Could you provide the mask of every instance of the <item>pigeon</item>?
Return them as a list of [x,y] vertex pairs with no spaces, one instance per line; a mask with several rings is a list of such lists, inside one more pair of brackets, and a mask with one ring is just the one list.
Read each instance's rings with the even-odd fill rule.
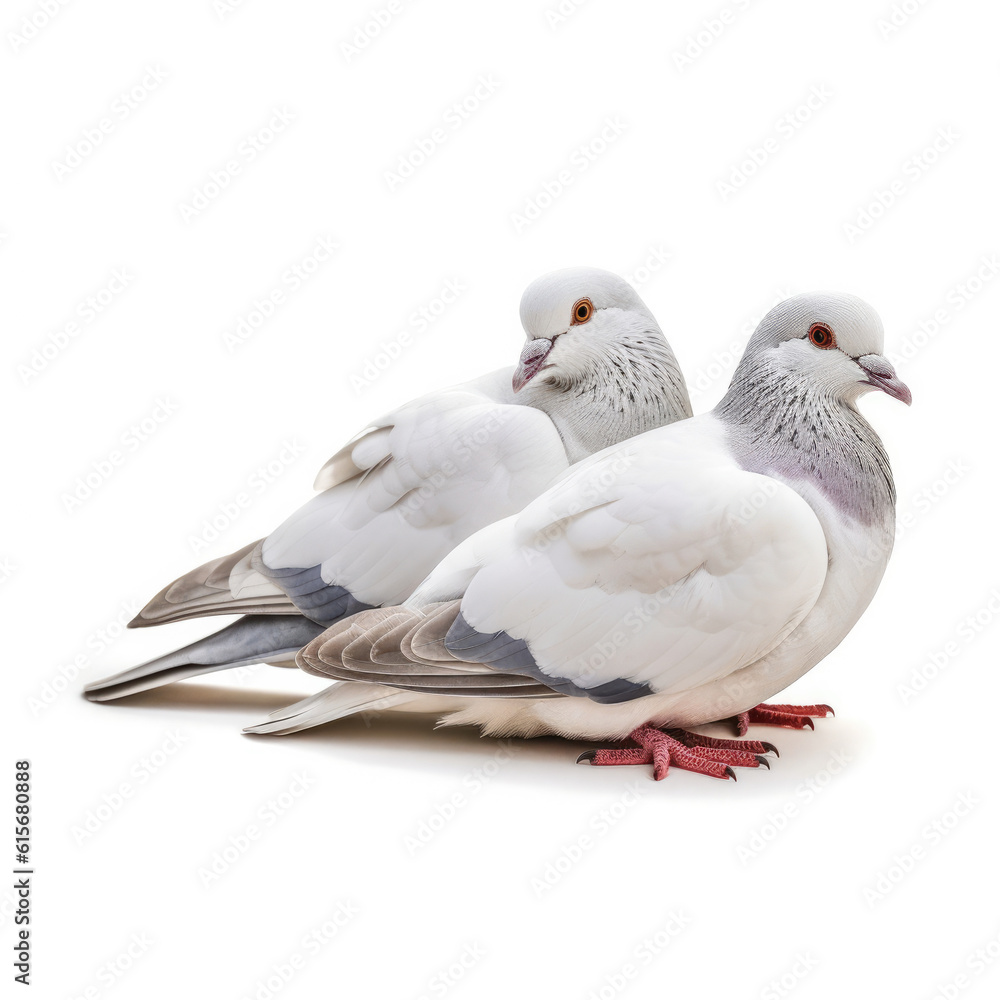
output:
[[830,713],[830,707],[765,704],[830,653],[857,622],[879,586],[894,540],[895,489],[885,447],[857,407],[860,396],[878,390],[909,405],[910,393],[882,354],[883,328],[875,309],[851,294],[817,293],[789,297],[767,313],[752,335],[725,396],[711,412],[650,430],[583,460],[519,513],[482,529],[454,549],[400,606],[365,611],[338,623],[311,641],[297,656],[301,669],[339,682],[245,731],[283,734],[358,712],[387,709],[439,713],[442,725],[478,725],[486,736],[529,737],[544,734],[621,744],[581,755],[593,765],[652,764],[655,779],[664,778],[670,766],[735,780],[733,766],[760,767],[777,748],[763,741],[716,738],[690,731],[692,727],[735,718],[742,736],[751,722],[800,727]]
[[341,448],[320,470],[314,486],[320,492],[265,538],[186,573],[157,594],[129,625],[142,627],[213,615],[244,615],[220,631],[166,655],[87,686],[84,695],[94,701],[108,701],[202,673],[259,662],[293,666],[296,652],[330,625],[361,610],[402,601],[447,553],[476,530],[523,508],[575,462],[620,440],[691,415],[690,401],[679,365],[656,320],[631,286],[616,274],[592,268],[572,268],[549,273],[529,285],[522,298],[519,315],[527,337],[518,365],[411,401],[376,421]]

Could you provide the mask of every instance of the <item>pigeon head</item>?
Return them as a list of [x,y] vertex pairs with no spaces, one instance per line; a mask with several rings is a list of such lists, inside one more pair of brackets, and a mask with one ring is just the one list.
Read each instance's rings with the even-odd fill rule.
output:
[[651,312],[625,280],[610,272],[592,268],[573,268],[550,273],[532,282],[522,297],[520,315],[527,339],[511,381],[518,402],[540,409],[553,420],[572,462],[645,431],[691,416],[690,400],[678,362]]
[[741,365],[744,377],[763,372],[818,390],[826,396],[852,405],[864,393],[879,390],[909,405],[911,401],[910,390],[897,376],[891,364],[883,355],[883,328],[879,316],[868,303],[852,295],[841,293],[810,293],[792,297],[779,303],[760,322],[749,344]]
[[636,354],[641,355],[644,344],[660,352],[668,346],[654,318],[632,287],[617,274],[594,268],[569,268],[547,274],[530,284],[522,296],[520,308],[521,321],[528,339],[513,377],[513,389],[517,393],[533,382],[533,389],[564,391],[578,383],[592,381],[610,353],[621,355],[623,347],[634,345]]
[[841,514],[864,525],[880,525],[890,540],[896,494],[888,458],[878,435],[858,410],[857,402],[861,395],[877,389],[909,405],[910,393],[883,354],[883,328],[875,309],[855,296],[838,293],[813,293],[792,297],[778,304],[761,320],[746,349],[728,391],[714,411],[729,427],[729,443],[745,469],[810,483],[810,488],[825,496]]

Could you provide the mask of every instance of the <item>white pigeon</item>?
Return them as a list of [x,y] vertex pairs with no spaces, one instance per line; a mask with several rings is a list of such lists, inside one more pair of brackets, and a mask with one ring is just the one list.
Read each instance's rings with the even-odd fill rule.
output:
[[351,440],[321,468],[314,487],[321,491],[266,538],[188,572],[156,595],[130,625],[147,626],[211,615],[246,615],[212,636],[86,687],[87,698],[103,702],[194,675],[260,661],[292,667],[296,652],[329,625],[359,610],[402,601],[449,550],[480,528],[521,509],[578,460],[609,445],[691,414],[687,390],[675,357],[652,315],[629,284],[609,271],[577,267],[547,274],[527,287],[519,310],[527,339],[518,365],[417,399],[384,416]]
[[591,740],[631,738],[636,747],[592,751],[580,757],[594,764],[653,763],[656,779],[672,764],[719,777],[736,777],[729,765],[758,766],[772,745],[750,740],[719,740],[685,729],[727,718],[800,727],[828,707],[761,704],[800,677],[838,645],[871,602],[894,542],[895,494],[889,463],[879,437],[857,410],[858,397],[877,389],[909,404],[910,393],[881,354],[884,331],[871,306],[848,294],[807,294],[784,300],[759,323],[722,402],[710,413],[642,434],[584,460],[522,511],[473,535],[441,562],[401,607],[367,611],[334,626],[304,648],[297,659],[303,670],[342,681],[246,731],[281,734],[371,708],[441,713],[445,725],[475,724],[486,734],[512,736],[554,734]]

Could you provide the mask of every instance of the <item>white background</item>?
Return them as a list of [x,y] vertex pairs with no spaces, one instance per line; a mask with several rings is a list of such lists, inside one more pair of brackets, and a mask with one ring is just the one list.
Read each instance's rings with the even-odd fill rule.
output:
[[[8,762],[29,756],[34,772],[34,984],[46,997],[599,996],[995,997],[1000,970],[977,962],[978,948],[998,955],[996,766],[997,646],[995,416],[998,306],[997,255],[997,10],[991,3],[906,1],[907,16],[887,2],[699,4],[590,0],[555,24],[554,2],[407,1],[362,51],[344,51],[374,9],[366,0],[298,2],[69,3],[50,19],[23,0],[4,6],[0,86],[5,99],[1,262],[7,464],[2,543]],[[874,303],[915,402],[910,410],[885,397],[863,403],[894,459],[902,530],[879,595],[846,642],[782,698],[833,703],[839,715],[807,733],[755,729],[782,749],[771,771],[741,771],[736,785],[677,771],[655,784],[646,770],[574,766],[582,746],[550,738],[504,745],[470,731],[433,732],[433,720],[355,720],[286,739],[246,738],[239,729],[319,683],[263,666],[241,678],[219,675],[105,707],[81,700],[79,686],[208,632],[200,622],[124,634],[119,623],[179,572],[261,536],[308,496],[316,468],[368,419],[417,394],[515,361],[522,341],[516,310],[523,285],[546,270],[581,263],[632,274],[687,370],[697,411],[718,400],[755,320],[781,296],[817,288],[849,289]],[[224,339],[325,236],[339,249],[232,351]],[[253,824],[261,837],[207,887],[198,872]],[[203,211],[185,221],[181,210],[233,158],[241,169]],[[446,139],[401,185],[385,178],[437,127]],[[452,279],[465,290],[425,331],[409,322]],[[295,119],[251,160],[239,150],[278,109]],[[368,386],[351,382],[403,330],[412,341]],[[248,489],[252,499],[213,540],[200,544],[204,523]],[[516,221],[563,169],[572,180],[526,228]],[[86,303],[122,268],[129,284],[88,324]],[[311,786],[271,825],[266,807],[304,771]],[[287,442],[301,450],[263,490],[248,484]],[[447,113],[483,79],[494,89],[456,129]],[[112,127],[87,156],[86,133],[106,117]],[[72,492],[96,467],[98,487],[80,504]],[[123,118],[118,96],[137,87],[140,98]],[[0,894],[9,957],[11,893]],[[333,922],[342,905],[355,915],[328,941]],[[618,121],[618,136],[600,152],[606,119]],[[123,460],[104,476],[100,464],[117,449]],[[143,95],[149,68],[166,77]],[[24,16],[44,25],[25,41]]]

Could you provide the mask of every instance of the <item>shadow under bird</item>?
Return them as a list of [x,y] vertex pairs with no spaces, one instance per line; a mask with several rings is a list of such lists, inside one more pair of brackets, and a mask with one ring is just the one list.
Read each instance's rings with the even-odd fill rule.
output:
[[909,404],[911,394],[882,355],[883,325],[872,307],[852,295],[815,292],[782,301],[758,324],[723,400],[710,413],[651,430],[585,459],[519,513],[475,533],[441,561],[402,606],[364,611],[317,636],[297,656],[302,670],[340,682],[245,731],[282,735],[371,708],[442,714],[442,725],[477,724],[485,734],[512,736],[554,734],[586,740],[629,740],[629,744],[590,752],[579,758],[595,765],[651,763],[657,779],[672,765],[721,778],[735,777],[733,766],[760,767],[772,745],[754,740],[726,740],[689,732],[690,727],[733,718],[742,736],[751,722],[800,728],[831,712],[827,706],[766,705],[766,701],[807,672],[841,642],[869,604],[883,576],[894,540],[895,491],[887,455],[877,434],[856,408],[861,395],[878,390]]
[[203,673],[260,662],[293,667],[296,652],[332,624],[365,609],[401,602],[448,552],[475,531],[524,507],[577,461],[612,444],[691,414],[688,394],[677,361],[654,317],[629,284],[609,271],[575,267],[545,275],[529,285],[522,298],[519,316],[528,339],[516,368],[501,369],[464,384],[423,396],[389,413],[356,436],[323,466],[314,485],[320,492],[267,537],[186,573],[155,596],[129,625],[143,627],[214,615],[244,615],[222,630],[171,653],[85,687],[87,698],[104,702]]

